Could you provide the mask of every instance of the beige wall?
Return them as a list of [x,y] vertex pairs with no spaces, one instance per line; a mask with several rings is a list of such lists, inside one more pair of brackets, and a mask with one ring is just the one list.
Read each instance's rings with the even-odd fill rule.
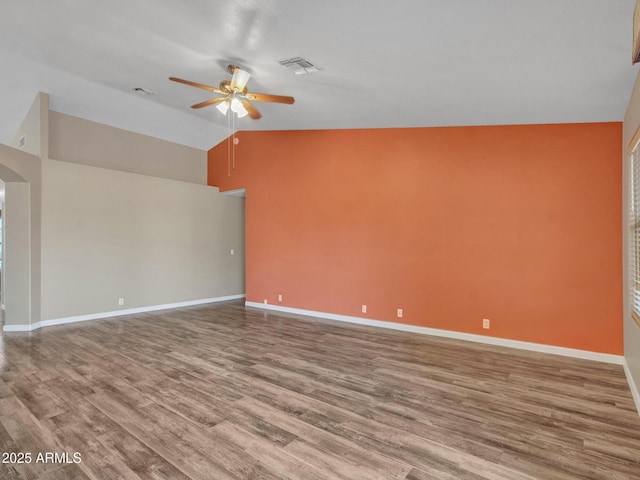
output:
[[623,161],[623,254],[624,330],[624,353],[628,368],[632,375],[635,385],[640,389],[640,328],[630,316],[629,281],[630,273],[628,269],[629,258],[629,163],[626,154],[627,147],[636,131],[640,126],[640,75],[637,80],[625,115],[623,131],[623,149],[625,153]]
[[[48,154],[48,95],[43,93],[39,93],[33,103],[14,137],[11,146],[36,156],[47,158]],[[20,139],[24,134],[26,142],[23,148],[19,146]]]
[[[60,161],[49,160],[43,168],[43,320],[211,298],[244,293],[244,199],[220,194],[212,187]],[[123,306],[118,305],[118,297],[126,298]],[[236,254],[231,257],[229,249],[234,249]]]
[[56,112],[49,112],[49,154],[50,158],[122,171],[206,185],[207,171],[207,152],[112,127]]
[[[0,178],[6,182],[5,227],[6,239],[6,304],[5,327],[26,327],[39,321],[207,299],[244,293],[244,199],[219,194],[215,188],[206,186],[206,152],[49,111],[47,94],[39,94],[15,137],[16,145],[22,133],[27,133],[27,144],[23,150],[0,144]],[[123,306],[117,305],[120,297],[126,298]]]

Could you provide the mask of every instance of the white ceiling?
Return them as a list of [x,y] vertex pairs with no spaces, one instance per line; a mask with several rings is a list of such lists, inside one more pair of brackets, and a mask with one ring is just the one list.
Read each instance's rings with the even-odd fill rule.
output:
[[[260,120],[240,119],[235,126],[241,130],[360,128],[612,121],[622,121],[638,69],[630,65],[631,24],[635,0],[322,0],[225,0],[47,0],[0,0],[0,142],[9,143],[38,91],[49,92],[51,109],[207,150],[227,136],[226,119],[213,107],[192,111],[188,106],[212,97],[205,91],[167,81],[170,75],[216,86],[227,77],[226,65],[232,61],[248,69],[253,75],[248,84],[251,91],[295,96],[295,105],[255,104],[265,116]],[[302,54],[325,70],[306,76],[297,76],[278,64],[278,60]],[[139,96],[130,90],[138,85],[159,93],[152,97]]]

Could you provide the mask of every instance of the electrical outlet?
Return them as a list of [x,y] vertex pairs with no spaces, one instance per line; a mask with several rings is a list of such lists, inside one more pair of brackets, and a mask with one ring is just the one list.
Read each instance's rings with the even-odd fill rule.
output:
[[282,294],[278,294],[278,301],[281,302],[282,302],[283,296],[282,298]]
[[123,304],[124,306],[124,299],[125,298],[122,297],[118,298],[118,305],[122,306]]
[[367,313],[367,305],[363,304],[362,307],[362,313]]
[[483,319],[483,329],[490,329],[490,319],[485,319],[487,318]]
[[403,309],[399,308],[397,310],[397,316],[398,318],[402,318],[403,316]]
[[264,299],[264,304],[267,304],[268,303],[267,299]]
[[233,256],[235,255],[235,251],[234,249],[230,249],[230,255]]

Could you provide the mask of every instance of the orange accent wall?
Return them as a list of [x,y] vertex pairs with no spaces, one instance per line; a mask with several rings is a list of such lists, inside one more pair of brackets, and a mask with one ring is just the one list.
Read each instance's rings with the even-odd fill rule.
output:
[[[622,123],[347,130],[239,132],[235,156],[236,169],[228,176],[227,141],[209,151],[209,184],[224,190],[246,187],[246,280],[247,300],[313,310],[622,355],[621,183]],[[482,318],[491,319],[491,330],[482,330]],[[402,320],[395,317],[398,307],[405,311]],[[368,305],[368,314],[361,314],[361,304]]]

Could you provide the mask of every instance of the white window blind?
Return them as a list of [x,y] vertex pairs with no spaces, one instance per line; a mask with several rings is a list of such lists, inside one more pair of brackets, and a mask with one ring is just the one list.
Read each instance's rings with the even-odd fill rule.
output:
[[630,281],[631,289],[630,295],[632,304],[631,307],[632,316],[640,326],[640,144],[636,144],[630,156],[630,162],[631,170],[630,174],[631,182],[630,190],[631,194],[630,205],[630,239],[631,243],[630,248],[630,267],[631,277]]

